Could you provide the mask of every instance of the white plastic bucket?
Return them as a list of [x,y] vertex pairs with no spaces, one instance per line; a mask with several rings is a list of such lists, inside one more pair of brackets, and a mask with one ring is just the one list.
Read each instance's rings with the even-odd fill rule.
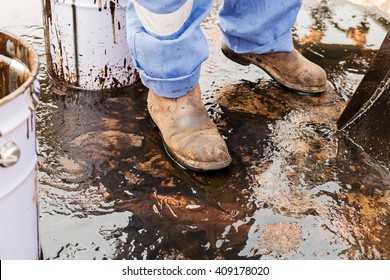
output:
[[35,134],[35,104],[39,91],[39,83],[36,78],[38,71],[38,60],[34,51],[27,45],[14,36],[0,30],[0,259],[37,259],[39,255],[37,182],[36,181],[37,146]]
[[68,85],[87,90],[99,90],[119,88],[129,85],[139,80],[129,52],[126,36],[125,9],[129,0],[43,0],[43,6],[46,48],[47,56],[47,66],[49,75]]

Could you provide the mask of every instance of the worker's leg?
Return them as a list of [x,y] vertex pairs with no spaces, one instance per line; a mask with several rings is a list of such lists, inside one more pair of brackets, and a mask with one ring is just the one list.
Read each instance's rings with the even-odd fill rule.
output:
[[231,161],[226,145],[215,125],[211,120],[201,99],[201,93],[198,83],[201,64],[208,56],[208,48],[206,40],[200,28],[200,23],[206,16],[212,5],[212,0],[134,0],[129,5],[127,13],[127,23],[128,41],[132,56],[144,84],[149,88],[148,99],[148,110],[152,119],[160,130],[166,150],[178,163],[187,168],[194,170],[204,171],[220,169],[229,165]]
[[255,64],[264,70],[280,84],[296,91],[311,93],[323,92],[325,90],[326,78],[326,73],[322,68],[312,63],[306,59],[298,52],[293,47],[292,32],[292,28],[296,20],[301,4],[301,0],[225,0],[224,4],[220,12],[220,16],[221,20],[219,25],[223,33],[224,41],[222,48],[225,55],[231,59],[244,65]]
[[127,15],[127,31],[130,50],[138,71],[144,84],[154,92],[161,96],[172,98],[182,96],[194,87],[199,79],[201,63],[208,58],[208,46],[205,37],[200,28],[200,23],[207,15],[212,5],[212,0],[132,0],[128,6]]

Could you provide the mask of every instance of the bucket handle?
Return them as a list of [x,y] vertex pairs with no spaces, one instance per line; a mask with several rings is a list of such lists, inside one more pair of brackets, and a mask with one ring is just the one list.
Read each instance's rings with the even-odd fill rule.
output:
[[5,167],[9,167],[15,165],[19,160],[21,152],[18,146],[13,142],[7,142],[0,150],[0,166]]
[[5,159],[0,159],[0,165],[4,167],[8,167],[13,165],[17,163],[19,159],[18,158],[17,156],[10,156],[9,158]]

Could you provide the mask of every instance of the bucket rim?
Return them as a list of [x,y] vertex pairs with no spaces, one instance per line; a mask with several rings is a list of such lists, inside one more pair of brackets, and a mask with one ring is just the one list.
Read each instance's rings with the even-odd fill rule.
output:
[[[29,87],[33,86],[34,81],[38,78],[37,77],[39,69],[39,63],[37,54],[33,48],[27,43],[24,40],[8,31],[6,31],[0,28],[0,35],[4,35],[10,39],[15,40],[17,40],[32,56],[32,65],[30,70],[31,74],[25,82],[15,90],[11,92],[11,93],[0,99],[0,106],[1,106],[11,101],[17,97],[25,92]],[[25,64],[27,63],[23,62],[21,62]]]
[[[70,6],[71,5],[76,4],[77,7],[82,8],[94,8],[99,7],[99,3],[96,3],[96,1],[93,3],[92,4],[90,0],[80,0],[76,3],[72,3],[74,2],[71,0],[63,0],[63,2],[59,2],[54,4]],[[115,6],[121,9],[126,10],[127,8],[127,6],[131,0],[118,0],[116,1],[112,0],[107,1],[115,4]],[[110,7],[106,7],[104,8],[103,4],[101,4],[102,6],[101,8],[105,10],[109,8]],[[54,0],[50,0],[51,2]],[[124,2],[123,4],[121,3]]]

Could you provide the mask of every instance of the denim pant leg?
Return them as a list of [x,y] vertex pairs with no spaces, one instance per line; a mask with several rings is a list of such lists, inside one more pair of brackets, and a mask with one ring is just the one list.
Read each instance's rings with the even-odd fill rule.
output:
[[206,17],[212,6],[212,0],[131,0],[128,6],[126,16],[127,39],[132,57],[136,67],[144,84],[158,95],[171,98],[176,98],[185,94],[195,86],[199,80],[201,64],[208,58],[208,45],[205,37],[200,28],[201,21]]
[[301,6],[301,0],[225,0],[220,13],[220,21],[219,25],[223,34],[224,40],[228,47],[238,53],[255,53],[259,54],[273,52],[291,51],[293,47],[292,34],[291,28],[295,23],[297,15]]

